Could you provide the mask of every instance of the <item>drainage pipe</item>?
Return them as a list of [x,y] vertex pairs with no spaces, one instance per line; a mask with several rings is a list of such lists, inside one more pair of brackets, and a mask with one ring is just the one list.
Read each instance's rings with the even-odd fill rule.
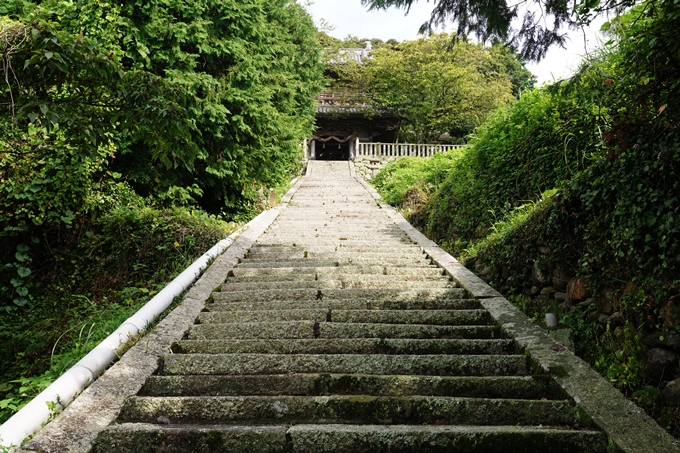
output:
[[171,305],[175,297],[183,293],[207,267],[210,260],[224,252],[246,228],[257,219],[257,217],[243,227],[218,243],[192,264],[115,331],[72,367],[7,421],[0,426],[0,446],[20,445],[24,439],[38,431],[49,418],[52,412],[47,403],[54,402],[65,406],[73,400],[75,395],[80,392],[105,370],[118,356],[117,350],[133,339]]

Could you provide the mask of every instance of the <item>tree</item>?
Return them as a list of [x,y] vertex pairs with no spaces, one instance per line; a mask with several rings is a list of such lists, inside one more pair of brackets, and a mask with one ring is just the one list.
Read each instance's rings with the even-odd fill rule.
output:
[[[522,0],[515,2],[492,0],[434,0],[434,7],[430,19],[421,26],[420,31],[424,33],[431,33],[440,26],[447,24],[451,20],[457,23],[457,36],[462,37],[472,34],[478,37],[483,42],[501,41],[513,48],[520,49],[520,55],[527,60],[541,61],[549,47],[556,45],[563,47],[566,39],[565,27],[575,29],[590,23],[598,15],[611,11],[620,12],[636,3],[634,0]],[[362,0],[362,4],[367,5],[372,9],[403,8],[408,12],[413,4],[419,0]],[[513,21],[522,24],[517,28],[513,25]],[[674,0],[661,0],[668,3]]]
[[[312,131],[315,112],[314,98],[321,89],[322,71],[317,32],[310,17],[301,6],[292,0],[202,1],[162,1],[109,3],[96,0],[25,2],[15,1],[0,7],[0,13],[10,13],[27,23],[37,20],[46,20],[60,25],[61,29],[75,37],[82,36],[97,43],[103,53],[119,63],[123,74],[133,71],[149,74],[178,90],[176,96],[185,100],[186,114],[182,117],[193,129],[190,140],[168,148],[183,155],[195,144],[194,158],[190,165],[167,165],[143,138],[158,140],[157,134],[133,137],[115,132],[116,151],[108,167],[122,174],[138,193],[171,203],[197,203],[206,210],[234,215],[248,208],[260,187],[276,185],[289,177],[299,167],[301,158],[300,142]],[[177,134],[166,134],[172,141]]]
[[483,121],[490,112],[512,101],[512,86],[503,62],[495,60],[495,51],[490,48],[472,44],[461,40],[452,45],[450,36],[446,33],[403,43],[395,49],[385,47],[374,52],[374,57],[361,66],[355,66],[353,73],[357,91],[364,94],[363,102],[380,110],[387,110],[403,119],[400,134],[400,139],[422,143],[432,142],[445,133],[461,139]]
[[28,25],[4,18],[0,23],[0,55],[5,82],[0,87],[0,98],[6,109],[0,117],[0,190],[3,194],[0,204],[0,237],[15,231],[24,231],[36,225],[70,222],[74,213],[84,205],[93,184],[92,176],[106,166],[106,161],[115,149],[116,140],[137,140],[147,146],[152,157],[168,167],[191,166],[196,157],[196,147],[192,140],[192,123],[186,120],[187,112],[182,94],[178,87],[146,71],[125,69],[95,40],[65,32],[58,24],[37,18]]

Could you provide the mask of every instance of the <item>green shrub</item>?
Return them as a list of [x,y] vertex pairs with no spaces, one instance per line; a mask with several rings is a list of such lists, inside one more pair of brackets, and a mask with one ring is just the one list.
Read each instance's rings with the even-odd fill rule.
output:
[[457,161],[465,153],[464,148],[436,154],[428,159],[413,157],[404,157],[390,163],[378,173],[372,183],[386,202],[397,206],[401,204],[407,192],[417,183],[422,183],[426,185],[428,191],[436,191],[455,166]]
[[20,307],[6,299],[0,300],[0,307],[12,307],[0,317],[0,393],[0,424],[88,352],[159,291],[173,278],[217,242],[235,230],[236,225],[200,211],[186,208],[158,209],[145,206],[143,201],[136,199],[137,203],[119,205],[95,218],[89,217],[75,218],[70,228],[49,231],[36,243],[32,241],[26,255],[30,256],[33,272],[25,279],[30,291],[28,303]]

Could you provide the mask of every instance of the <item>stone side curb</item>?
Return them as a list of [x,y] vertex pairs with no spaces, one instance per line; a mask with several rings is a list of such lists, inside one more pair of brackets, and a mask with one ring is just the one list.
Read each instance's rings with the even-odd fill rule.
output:
[[581,359],[568,350],[557,351],[552,348],[556,343],[543,329],[533,324],[528,317],[500,294],[408,223],[391,205],[383,202],[379,194],[361,178],[356,177],[395,223],[440,266],[487,309],[504,334],[513,339],[529,354],[531,360],[538,369],[555,377],[557,383],[608,436],[612,451],[631,453],[670,453],[680,451],[680,443],[664,430],[640,408],[625,397]]
[[98,434],[116,418],[124,401],[128,396],[136,394],[149,376],[158,368],[160,357],[168,353],[172,344],[181,339],[191,326],[215,288],[224,282],[228,273],[246,254],[254,242],[271,224],[286,206],[301,184],[301,179],[282,197],[282,203],[277,207],[264,212],[251,221],[234,243],[209,266],[197,282],[185,293],[182,303],[169,314],[150,332],[141,338],[112,366],[80,395],[53,421],[44,428],[17,453],[54,453],[58,452],[85,453],[90,451]]

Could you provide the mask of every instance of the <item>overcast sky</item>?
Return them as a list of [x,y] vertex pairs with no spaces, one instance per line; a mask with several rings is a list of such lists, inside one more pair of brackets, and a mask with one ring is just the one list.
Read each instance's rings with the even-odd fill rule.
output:
[[[434,4],[421,0],[414,5],[407,17],[403,10],[391,9],[387,11],[368,12],[366,7],[361,5],[361,0],[315,0],[308,8],[318,25],[322,19],[336,28],[328,33],[337,38],[346,38],[349,34],[362,38],[378,38],[384,40],[393,38],[399,41],[416,39],[419,26],[428,19]],[[528,68],[537,76],[539,83],[551,81],[569,76],[572,70],[576,69],[581,58],[586,52],[592,50],[597,44],[596,31],[588,30],[587,35],[587,48],[584,44],[584,38],[582,33],[574,32],[570,34],[571,39],[566,50],[558,48],[551,49],[544,60],[537,64],[529,64]],[[592,28],[599,29],[599,24]]]

